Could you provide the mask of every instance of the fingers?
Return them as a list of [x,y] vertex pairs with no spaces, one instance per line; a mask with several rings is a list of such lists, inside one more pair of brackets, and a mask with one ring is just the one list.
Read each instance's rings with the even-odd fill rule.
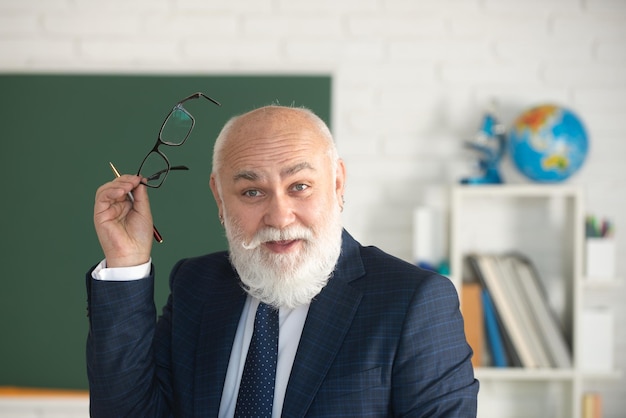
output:
[[149,258],[152,242],[152,218],[149,205],[146,187],[140,184],[141,177],[130,175],[123,175],[110,182],[103,185],[97,190],[94,208],[94,223],[101,246],[104,251],[109,266],[134,265],[144,262]]
[[124,175],[110,182],[105,184],[98,189],[96,195],[96,201],[103,201],[101,202],[109,201],[113,202],[126,199],[129,193],[136,189],[140,182],[141,178],[137,176],[128,175]]

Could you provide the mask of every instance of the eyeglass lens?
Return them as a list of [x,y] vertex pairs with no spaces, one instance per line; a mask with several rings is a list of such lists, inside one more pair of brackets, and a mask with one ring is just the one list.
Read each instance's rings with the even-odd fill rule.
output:
[[192,116],[183,108],[177,105],[170,113],[162,126],[159,138],[165,145],[181,145],[187,138],[193,128],[194,120]]
[[169,164],[168,163],[164,156],[155,150],[147,155],[142,165],[138,174],[145,178],[144,182],[151,187],[158,187],[163,181],[165,179]]
[[170,146],[178,146],[184,143],[192,130],[194,125],[194,118],[183,108],[177,105],[170,113],[162,125],[159,135],[159,140],[154,150],[148,154],[142,164],[139,174],[145,178],[145,183],[151,187],[159,187],[165,179],[169,168],[169,164],[165,156],[158,151],[158,145],[162,144]]

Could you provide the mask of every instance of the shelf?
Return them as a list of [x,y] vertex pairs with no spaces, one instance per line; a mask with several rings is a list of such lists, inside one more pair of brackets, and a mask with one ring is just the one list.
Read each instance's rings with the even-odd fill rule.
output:
[[613,371],[601,371],[597,372],[589,371],[583,371],[582,376],[587,380],[618,380],[622,378],[623,374],[621,370],[615,370]]
[[573,369],[550,369],[546,368],[538,369],[514,368],[503,368],[481,367],[475,369],[475,374],[477,378],[487,380],[491,379],[500,380],[525,381],[550,381],[561,380],[565,381],[573,379],[576,373]]
[[624,280],[616,278],[614,279],[593,279],[583,278],[582,283],[585,290],[611,290],[621,288],[624,284]]
[[504,368],[480,367],[474,369],[475,375],[479,380],[498,380],[521,381],[556,381],[560,380],[565,381],[572,380],[577,376],[591,380],[615,380],[619,379],[624,375],[620,370],[608,371],[582,371],[578,372],[573,369],[551,369],[547,368],[537,369],[515,368]]
[[581,193],[579,188],[574,186],[547,184],[543,185],[527,184],[510,184],[508,185],[482,185],[478,186],[460,185],[454,186],[454,192],[468,197],[475,196],[489,196],[491,195],[499,197],[551,197],[576,196]]
[[[473,279],[465,258],[470,253],[502,253],[518,251],[532,259],[539,269],[545,287],[551,297],[552,306],[561,323],[568,343],[574,355],[572,368],[509,368],[479,367],[475,369],[476,378],[485,382],[479,395],[479,416],[485,416],[496,410],[499,418],[519,416],[518,411],[527,411],[526,416],[557,416],[561,418],[582,418],[581,401],[585,382],[618,379],[623,375],[618,371],[596,372],[583,370],[577,365],[580,360],[575,356],[582,352],[580,315],[589,300],[585,295],[585,290],[598,290],[597,297],[603,289],[610,290],[624,284],[623,280],[586,280],[582,277],[584,254],[584,194],[582,188],[573,185],[557,184],[508,184],[504,185],[454,185],[450,194],[449,242],[451,279],[459,290],[465,280]],[[503,407],[502,399],[513,408]]]

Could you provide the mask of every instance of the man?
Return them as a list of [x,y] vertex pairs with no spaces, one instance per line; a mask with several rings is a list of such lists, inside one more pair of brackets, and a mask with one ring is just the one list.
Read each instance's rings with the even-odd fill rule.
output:
[[[229,251],[180,261],[170,275],[171,294],[157,322],[153,298],[153,273],[150,267],[152,221],[146,189],[137,176],[125,175],[97,189],[93,220],[106,259],[87,275],[91,327],[87,345],[92,417],[159,417],[242,416],[238,401],[248,384],[246,358],[257,330],[255,312],[269,306],[278,311],[279,325],[276,367],[270,378],[270,408],[273,416],[295,417],[362,416],[475,417],[478,383],[474,378],[470,360],[472,353],[465,339],[457,295],[449,280],[399,260],[373,247],[362,247],[340,225],[346,172],[327,126],[309,110],[269,105],[229,120],[216,140],[210,184],[229,243]],[[126,198],[132,190],[134,202]]]

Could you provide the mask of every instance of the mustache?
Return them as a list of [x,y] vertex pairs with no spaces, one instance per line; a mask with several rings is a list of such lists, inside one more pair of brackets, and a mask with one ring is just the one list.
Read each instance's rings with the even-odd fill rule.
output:
[[264,243],[268,242],[279,241],[302,240],[311,240],[313,237],[313,232],[309,228],[298,226],[281,229],[271,227],[265,228],[257,232],[253,238],[248,242],[242,241],[241,245],[246,250],[252,250],[257,248]]

